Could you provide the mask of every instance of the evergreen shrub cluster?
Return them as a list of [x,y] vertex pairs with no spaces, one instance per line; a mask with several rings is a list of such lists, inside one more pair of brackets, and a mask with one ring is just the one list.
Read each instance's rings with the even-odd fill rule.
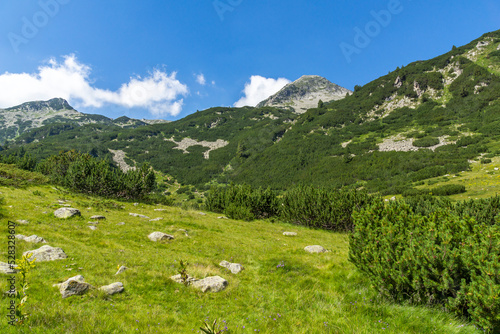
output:
[[[383,295],[398,302],[409,301],[420,304],[441,305],[447,309],[460,315],[465,315],[488,332],[494,332],[500,327],[500,220],[498,215],[491,222],[492,214],[498,213],[498,198],[478,203],[472,201],[462,203],[456,206],[445,200],[425,198],[408,203],[401,201],[386,204],[378,200],[370,206],[354,213],[353,217],[355,228],[350,237],[349,259],[358,269],[367,274],[375,288]],[[480,209],[490,207],[489,215],[481,216]]]
[[119,169],[111,167],[105,160],[98,160],[88,154],[82,154],[73,150],[74,151],[62,152],[58,155],[49,157],[38,164],[37,170],[48,177],[53,182],[77,192],[101,196],[128,199],[135,199],[146,198],[149,193],[154,189],[156,185],[154,171],[146,164],[135,170],[130,170],[125,173]]

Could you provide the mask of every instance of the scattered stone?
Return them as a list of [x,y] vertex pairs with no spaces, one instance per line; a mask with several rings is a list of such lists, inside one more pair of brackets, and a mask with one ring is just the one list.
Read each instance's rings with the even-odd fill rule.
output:
[[154,209],[154,211],[166,211],[166,209]]
[[117,275],[124,272],[124,271],[128,269],[127,267],[123,266],[121,266],[118,270],[116,274],[114,275]]
[[323,253],[327,252],[327,250],[321,246],[317,245],[312,245],[314,246],[308,246],[304,248],[304,250],[310,253]]
[[95,226],[89,226],[89,230],[90,229],[94,231],[97,230],[97,227]]
[[219,265],[228,269],[234,274],[238,274],[240,272],[244,269],[242,265],[237,263],[231,263],[227,261],[222,261]]
[[89,221],[88,224],[96,225],[100,223],[98,221],[92,222]]
[[163,219],[164,218],[159,217],[154,219],[148,220],[151,222],[159,221]]
[[123,284],[121,282],[117,282],[109,285],[100,287],[99,290],[103,291],[109,295],[114,295],[114,294],[123,292],[124,290]]
[[283,232],[283,235],[286,236],[297,236],[297,233],[295,232]]
[[61,208],[55,211],[54,214],[57,218],[67,218],[75,216],[81,216],[81,214],[79,210],[74,208],[68,208],[64,207],[66,208]]
[[228,217],[222,216],[220,216],[216,218],[220,219],[230,219]]
[[99,215],[93,215],[95,216],[91,216],[90,219],[101,220],[105,220],[106,218],[105,216]]
[[90,289],[95,288],[89,284],[84,282],[83,276],[77,274],[77,276],[70,278],[64,282],[60,284],[53,285],[59,287],[59,290],[62,295],[62,298],[66,298],[75,295],[82,295]]
[[17,270],[13,269],[14,265],[12,267],[7,263],[0,262],[0,273],[9,274],[13,274],[17,273]]
[[198,212],[199,215],[206,216],[207,214],[203,212]]
[[47,243],[47,241],[41,237],[37,236],[38,235],[26,236],[22,235],[18,234],[20,235],[15,235],[15,238],[26,241],[26,242],[35,243]]
[[115,224],[121,226],[124,225],[126,224],[124,222],[120,222],[120,223]]
[[137,206],[139,205],[139,203],[135,203],[132,205]]
[[[184,284],[184,283],[180,274],[176,274],[178,275],[171,276],[171,279],[177,283]],[[189,275],[188,276],[187,281],[191,284],[196,281],[198,281],[199,280]]]
[[23,256],[28,254],[31,253],[32,255],[31,259],[35,258],[35,262],[53,261],[67,258],[67,256],[61,248],[52,247],[48,245],[44,245],[38,249],[24,252]]
[[396,197],[394,196],[390,198],[391,201],[395,201],[396,199]]
[[17,224],[18,223],[21,225],[28,225],[29,223],[29,221],[25,220],[17,220]]
[[149,239],[155,242],[163,240],[170,240],[174,239],[174,236],[170,235],[160,232],[154,232],[149,235],[148,236]]
[[135,213],[129,213],[130,217],[131,216],[142,218],[146,218],[148,219],[151,218],[144,215]]
[[219,276],[214,276],[210,277],[207,277],[201,280],[197,280],[191,283],[192,286],[202,291],[203,292],[218,292],[223,290],[227,287],[228,283],[227,281]]
[[495,166],[494,170],[497,171],[500,169],[496,167]]

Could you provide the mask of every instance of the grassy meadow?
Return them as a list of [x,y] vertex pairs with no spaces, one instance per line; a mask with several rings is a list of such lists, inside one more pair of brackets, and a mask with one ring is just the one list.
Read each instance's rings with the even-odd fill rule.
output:
[[[73,194],[47,185],[19,188],[0,186],[0,195],[5,201],[2,212],[3,233],[7,234],[7,221],[28,220],[29,224],[16,226],[16,233],[28,236],[34,234],[45,238],[50,246],[62,248],[69,257],[64,260],[37,263],[29,277],[27,311],[32,315],[24,326],[14,327],[7,324],[6,315],[9,297],[1,296],[2,313],[0,333],[199,333],[203,322],[217,320],[228,333],[446,333],[480,333],[474,326],[438,309],[395,304],[379,299],[367,280],[348,261],[348,235],[266,221],[246,222],[220,218],[215,214],[184,210],[176,207],[164,207],[105,200]],[[94,290],[84,295],[62,299],[58,289],[52,286],[78,274],[83,275],[87,282],[97,287],[121,281],[126,289],[123,293],[109,296]],[[205,293],[172,281],[169,277],[178,273],[180,260],[188,261],[187,273],[197,278],[218,275],[229,281],[228,287],[220,293]],[[59,199],[82,211],[82,217],[58,219],[52,213],[61,206]],[[146,236],[156,230],[176,236],[172,241],[154,243]],[[221,260],[241,263],[246,270],[236,275],[218,265]],[[17,258],[25,251],[36,249],[43,245],[16,240]],[[309,245],[321,245],[331,252],[321,254],[308,254],[303,248]],[[95,231],[90,230],[88,222],[93,215],[104,215],[107,219],[99,223]],[[7,238],[3,237],[4,243],[0,248],[0,261],[7,262]],[[6,292],[8,275],[1,274],[0,289]],[[163,219],[158,221],[130,216],[130,212]],[[283,237],[284,230],[298,232],[296,237]],[[128,267],[127,271],[115,276],[120,265]],[[188,236],[178,229],[187,229]]]

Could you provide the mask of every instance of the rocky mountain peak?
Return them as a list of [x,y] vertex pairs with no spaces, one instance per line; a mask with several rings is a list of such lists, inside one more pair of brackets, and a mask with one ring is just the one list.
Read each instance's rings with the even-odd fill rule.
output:
[[54,98],[47,101],[37,101],[27,102],[20,105],[5,109],[7,111],[12,111],[14,110],[24,112],[57,111],[64,110],[74,110],[65,99],[61,98]]
[[297,113],[304,113],[308,109],[317,107],[319,100],[326,102],[342,99],[348,94],[352,93],[351,91],[333,83],[323,77],[315,75],[303,75],[302,77],[284,87],[279,92],[258,104],[257,107],[263,107],[268,106],[293,109]]

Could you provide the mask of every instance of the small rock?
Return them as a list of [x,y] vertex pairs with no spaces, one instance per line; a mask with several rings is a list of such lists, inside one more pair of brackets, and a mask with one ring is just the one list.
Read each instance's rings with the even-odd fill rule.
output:
[[67,256],[61,248],[52,247],[48,245],[44,245],[38,249],[24,252],[23,256],[28,254],[31,253],[32,255],[31,259],[35,258],[35,262],[53,261],[67,258]]
[[0,273],[9,274],[13,274],[17,273],[17,270],[13,269],[15,266],[16,265],[12,265],[12,266],[7,263],[0,262]]
[[139,205],[139,203],[135,203],[132,205],[137,206]]
[[203,212],[198,212],[199,215],[206,216],[207,214]]
[[130,217],[131,216],[142,218],[146,218],[148,219],[151,218],[144,215],[135,213],[129,213]]
[[115,224],[119,226],[125,225],[125,223],[124,222],[120,222],[120,223]]
[[223,216],[220,216],[216,218],[220,219],[229,219],[227,217]]
[[154,211],[166,211],[166,209],[154,209]]
[[124,272],[124,271],[128,269],[127,267],[123,266],[121,266],[118,270],[116,274],[114,275],[117,275]]
[[109,295],[113,295],[114,294],[123,292],[124,290],[123,284],[121,282],[117,282],[109,285],[100,287],[99,290],[103,291]]
[[227,261],[222,261],[219,265],[228,269],[234,274],[238,274],[240,272],[244,269],[242,265],[237,263],[231,263]]
[[493,169],[496,171],[498,171],[500,169],[496,167],[496,168]]
[[159,217],[154,219],[148,220],[151,222],[159,221],[163,219],[164,218]]
[[297,236],[297,233],[295,232],[283,232],[283,235],[286,236]]
[[170,235],[160,232],[154,232],[149,235],[148,236],[149,239],[155,242],[163,240],[170,240],[174,239],[174,236]]
[[94,231],[97,230],[97,227],[95,226],[89,226],[89,230],[90,229]]
[[96,225],[100,223],[98,221],[92,222],[89,221],[88,224]]
[[[178,275],[171,276],[170,278],[177,283],[184,284],[184,283],[180,274],[176,274]],[[189,275],[188,276],[187,281],[191,284],[196,281],[198,281],[199,280]]]
[[77,276],[70,278],[64,282],[60,284],[56,284],[59,288],[60,293],[62,294],[62,298],[66,298],[75,295],[82,295],[90,289],[94,287],[89,284],[84,282],[83,276],[77,274]]
[[17,220],[17,224],[18,223],[21,225],[28,225],[29,223],[29,221],[25,220]]
[[55,211],[54,214],[57,218],[67,218],[75,216],[81,216],[81,214],[79,210],[74,208],[68,208],[64,207],[66,208],[61,208]]
[[201,280],[197,280],[192,282],[191,285],[196,288],[202,291],[203,292],[218,292],[223,290],[227,287],[228,283],[227,281],[219,276],[213,276],[211,277],[207,277]]
[[321,246],[317,245],[312,245],[314,246],[308,246],[304,248],[304,250],[310,253],[323,253],[328,251]]
[[18,239],[23,240],[27,242],[34,243],[47,243],[47,241],[41,237],[34,235],[27,237],[29,236],[19,235],[14,236]]
[[101,220],[105,220],[106,218],[105,216],[99,215],[93,215],[95,216],[91,216],[90,219]]

